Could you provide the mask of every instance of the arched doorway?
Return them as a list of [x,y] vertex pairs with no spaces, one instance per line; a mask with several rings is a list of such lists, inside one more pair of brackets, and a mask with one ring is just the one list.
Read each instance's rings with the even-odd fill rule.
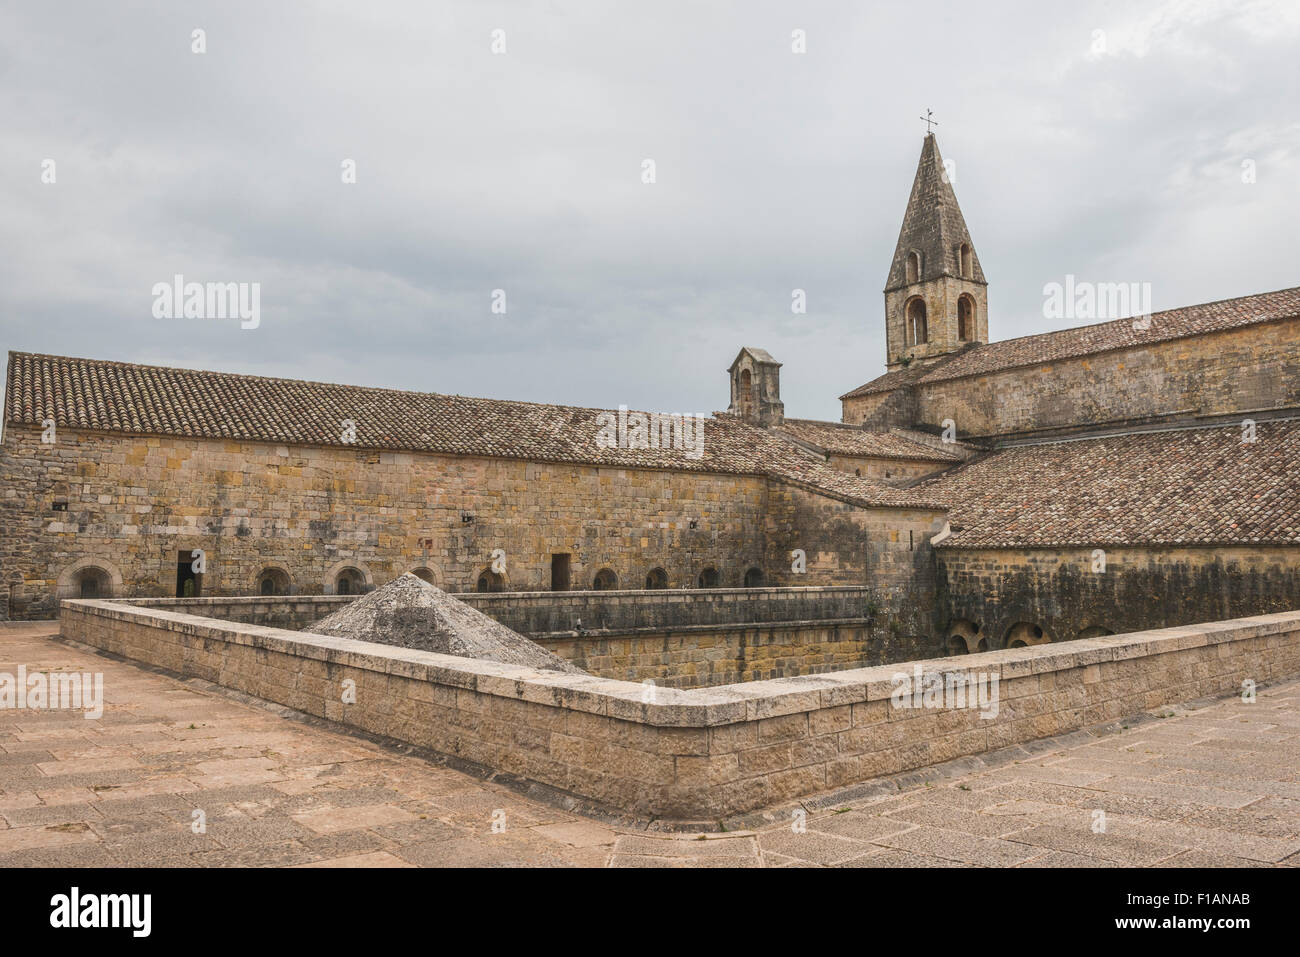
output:
[[988,647],[980,635],[980,624],[968,619],[960,618],[952,621],[947,630],[948,636],[946,644],[950,654],[966,654],[984,650]]
[[485,569],[479,576],[476,583],[476,591],[481,593],[496,592],[500,592],[504,591],[504,580],[503,576],[489,569]]
[[340,570],[336,576],[334,586],[334,593],[338,595],[361,595],[365,590],[366,584],[364,574],[358,569],[350,565]]
[[76,574],[75,583],[77,591],[77,597],[84,599],[93,599],[108,598],[112,596],[111,577],[106,570],[97,566],[89,565],[80,569]]
[[60,572],[56,585],[56,598],[61,599],[106,599],[126,594],[123,577],[115,565],[101,559],[82,558]]
[[276,567],[269,567],[262,570],[258,577],[256,585],[256,594],[263,596],[287,596],[290,592],[290,580],[288,574],[284,569]]

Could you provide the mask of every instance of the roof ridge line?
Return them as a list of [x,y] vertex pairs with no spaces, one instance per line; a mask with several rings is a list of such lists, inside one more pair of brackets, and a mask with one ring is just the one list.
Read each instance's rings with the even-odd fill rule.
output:
[[[559,409],[587,412],[617,412],[617,408],[579,406],[564,404],[425,391],[287,377],[163,365],[15,350],[9,350],[9,369],[15,357],[81,363],[96,366],[102,366],[167,373],[182,373],[283,384],[314,386],[408,396],[432,397],[551,409]],[[697,413],[667,413],[660,411],[628,408],[629,412],[664,415]],[[705,414],[717,418],[717,411]]]
[[[1063,333],[1104,327],[1131,321],[1142,314],[1134,315],[1053,330],[996,340],[980,344],[985,348],[1006,343],[1013,343],[1044,336],[1058,335]],[[1269,291],[1177,306],[1151,313],[1153,321],[1156,317],[1199,307],[1207,307],[1289,292],[1300,292],[1300,286],[1291,286]],[[1295,314],[1300,315],[1300,310]],[[1126,348],[1122,346],[1114,348]]]

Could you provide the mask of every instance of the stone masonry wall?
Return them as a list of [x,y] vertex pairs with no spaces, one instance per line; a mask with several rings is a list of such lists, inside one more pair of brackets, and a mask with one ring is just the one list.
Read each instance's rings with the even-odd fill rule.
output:
[[861,619],[838,622],[779,623],[756,627],[716,626],[663,632],[583,636],[540,636],[538,643],[593,675],[634,682],[649,682],[664,688],[690,689],[776,678],[816,674],[879,663],[879,644],[873,641],[870,623]]
[[[1205,415],[1300,405],[1300,320],[1262,323],[1228,331],[977,376],[916,385],[919,398],[917,424],[938,429],[945,418],[954,420],[959,438],[976,438],[1035,429],[1078,426],[1171,413],[1197,413]],[[844,400],[842,418],[845,423],[859,424],[886,400],[878,394]]]
[[940,547],[936,552],[941,583],[940,602],[950,616],[941,633],[951,633],[951,621],[968,620],[979,627],[978,635],[990,649],[1002,648],[1010,627],[1021,622],[1039,625],[1053,642],[1073,639],[1089,629],[1101,628],[1117,633],[1300,609],[1300,548],[1106,548],[1104,572],[1093,572],[1093,549],[976,550]]
[[[841,400],[842,410],[841,422],[859,426],[876,416],[893,395],[903,390],[896,389],[891,391],[872,393],[858,397]],[[903,427],[908,427],[917,416],[913,414],[907,416],[908,421],[897,423]],[[909,389],[909,394],[914,394],[914,390]]]
[[[886,291],[885,298],[888,363],[891,368],[898,367],[904,357],[910,356],[919,361],[953,351],[972,341],[988,342],[988,294],[986,285],[952,276],[942,276],[934,279]],[[917,296],[925,301],[927,321],[927,342],[908,346],[905,326],[907,303]],[[974,303],[974,324],[965,341],[958,338],[958,299],[963,295],[969,295]]]
[[[889,666],[685,691],[580,675],[553,675],[512,666],[201,618],[101,601],[68,601],[62,607],[61,634],[125,657],[202,679],[368,732],[434,750],[450,758],[645,817],[708,821],[782,804],[864,781],[1122,718],[1184,700],[1241,692],[1244,681],[1266,684],[1300,673],[1300,612],[929,661],[924,669],[942,683],[948,674],[998,675],[997,709],[899,707],[893,700],[897,669]],[[343,680],[355,681],[356,703],[342,703]]]
[[879,513],[851,509],[831,500],[791,487],[770,492],[768,514],[769,568],[790,568],[792,550],[799,549],[806,554],[810,569],[815,560],[819,567],[830,566],[847,579],[867,580],[878,593],[880,619],[888,623],[888,633],[880,635],[882,660],[895,661],[938,653],[941,645],[930,640],[938,629],[933,550],[929,541],[943,526],[942,512],[917,510]]
[[882,459],[877,457],[855,456],[831,453],[828,458],[828,464],[840,470],[878,481],[892,484],[936,474],[953,466],[952,462],[938,462],[931,460]]
[[[258,578],[267,567],[286,571],[294,594],[328,593],[342,567],[354,567],[374,586],[415,568],[428,568],[435,583],[449,592],[471,590],[499,547],[506,553],[505,590],[548,590],[553,552],[571,554],[571,588],[590,588],[597,570],[611,568],[620,585],[642,587],[651,568],[665,568],[670,588],[693,587],[705,566],[718,569],[722,586],[740,586],[747,568],[763,565],[769,551],[765,520],[769,483],[764,477],[541,464],[509,460],[60,431],[56,445],[42,445],[38,431],[9,426],[0,458],[1,501],[0,597],[14,618],[52,617],[56,598],[77,595],[71,572],[78,560],[101,566],[114,578],[113,596],[175,596],[178,558],[200,548],[206,553],[202,595],[254,595]],[[840,563],[820,551],[800,584],[863,584],[865,565]],[[769,580],[783,582],[780,567]]]

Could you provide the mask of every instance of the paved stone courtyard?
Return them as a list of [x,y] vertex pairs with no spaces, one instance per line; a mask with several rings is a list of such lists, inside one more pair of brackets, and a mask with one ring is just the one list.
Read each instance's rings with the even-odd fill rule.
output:
[[[1116,734],[1079,734],[1041,749],[1024,749],[999,766],[941,778],[913,775],[869,797],[809,803],[801,830],[788,810],[738,823],[743,829],[705,836],[599,822],[521,796],[507,788],[350,735],[282,717],[268,709],[60,642],[53,622],[0,626],[0,670],[103,672],[107,705],[99,721],[70,712],[0,709],[0,866],[530,866],[701,867],[1140,866],[1184,867],[1300,865],[1300,680],[1262,690],[1254,705],[1234,699],[1167,709]],[[195,811],[201,811],[206,829],[194,833]]]

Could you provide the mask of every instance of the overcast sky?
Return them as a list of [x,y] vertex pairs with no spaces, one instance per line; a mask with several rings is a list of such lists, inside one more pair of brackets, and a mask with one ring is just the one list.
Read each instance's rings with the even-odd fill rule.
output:
[[[838,395],[884,372],[883,289],[925,130],[918,114],[934,109],[940,150],[956,164],[956,191],[989,284],[991,337],[998,340],[1078,323],[1043,318],[1043,284],[1064,279],[1150,283],[1156,310],[1300,284],[1300,2],[1201,0],[1048,3],[682,2],[568,2],[3,2],[0,15],[0,348],[545,402],[686,412],[726,408],[726,368],[742,344],[765,348],[779,360],[787,415],[839,419]],[[154,318],[152,287],[180,273],[193,282],[260,282],[262,322]],[[807,314],[791,314],[794,288],[807,290]],[[506,290],[506,315],[491,313],[493,289]],[[807,53],[792,53],[793,30],[805,30]],[[206,31],[206,53],[192,53],[194,29]],[[356,161],[356,183],[343,183],[344,160]],[[643,160],[654,160],[656,183],[642,182]],[[493,30],[504,31],[505,53],[493,54]],[[54,160],[55,183],[41,182],[45,160]]]

